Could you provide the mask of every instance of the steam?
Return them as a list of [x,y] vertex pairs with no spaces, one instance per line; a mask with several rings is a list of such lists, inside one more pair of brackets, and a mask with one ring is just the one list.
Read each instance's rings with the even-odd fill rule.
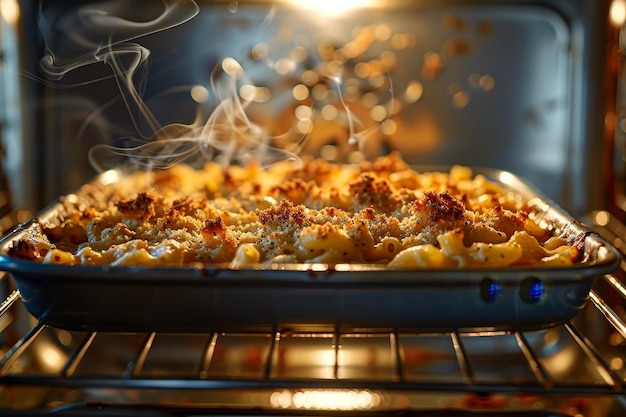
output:
[[[139,38],[176,27],[194,18],[200,11],[194,0],[165,0],[143,3],[135,6],[124,0],[111,0],[78,7],[41,4],[39,25],[45,41],[46,51],[40,63],[41,71],[48,80],[60,80],[79,68],[101,64],[108,66],[120,92],[120,96],[104,104],[85,121],[85,127],[91,123],[100,123],[105,110],[123,100],[138,136],[117,138],[113,143],[94,146],[89,153],[89,160],[95,169],[102,171],[129,163],[133,167],[160,169],[182,162],[191,162],[220,159],[225,165],[235,162],[245,163],[251,157],[264,166],[286,159],[297,160],[308,133],[290,131],[278,136],[270,136],[264,128],[249,118],[249,107],[255,100],[253,84],[237,59],[225,56],[214,68],[210,76],[210,88],[216,104],[208,116],[203,115],[199,106],[194,123],[189,124],[175,123],[162,126],[142,97],[141,88],[144,84],[151,51],[139,43]],[[343,83],[341,71],[329,73],[321,70],[321,78],[325,77],[334,83],[346,117],[349,133],[348,144],[361,149],[367,138],[379,130],[378,126],[358,131],[359,121],[342,95]],[[262,23],[261,31],[267,29],[275,18],[276,11],[273,5]],[[238,1],[232,0],[227,9],[234,14],[239,6]],[[242,88],[252,87],[252,93],[241,94]],[[189,92],[187,87],[181,86],[179,90]],[[143,132],[141,126],[147,126],[147,131]],[[99,81],[92,79],[82,84]],[[145,13],[153,13],[147,19]],[[290,145],[281,147],[278,143]]]
[[96,146],[90,153],[91,162],[100,170],[107,169],[101,163],[114,156],[112,165],[121,158],[133,161],[134,165],[150,169],[163,169],[183,161],[204,160],[221,160],[224,165],[236,162],[246,163],[251,158],[265,166],[285,159],[300,160],[296,153],[272,145],[273,141],[282,138],[269,136],[263,128],[250,120],[247,114],[247,108],[254,100],[254,95],[245,101],[237,95],[240,85],[249,85],[249,81],[241,65],[234,58],[228,57],[211,73],[211,88],[219,102],[206,121],[199,117],[190,125],[169,125],[159,131],[162,138],[158,140],[125,139],[126,146]]
[[[171,28],[181,24],[193,18],[199,11],[197,4],[192,0],[162,0],[163,8],[160,14],[150,21],[144,22],[121,17],[128,12],[128,3],[121,0],[117,0],[83,6],[67,13],[62,13],[56,21],[51,23],[46,18],[47,14],[41,10],[39,25],[44,37],[47,52],[41,60],[41,69],[48,78],[59,80],[69,72],[81,67],[100,62],[108,64],[112,67],[124,101],[129,109],[134,106],[138,107],[139,113],[145,117],[151,129],[157,130],[158,124],[137,91],[134,78],[140,66],[148,60],[150,51],[138,44],[129,42],[139,37]],[[42,3],[41,9],[46,5]]]
[[[173,124],[162,126],[144,101],[138,88],[144,80],[142,72],[147,66],[151,51],[135,41],[140,37],[169,29],[187,22],[199,13],[198,5],[192,0],[161,0],[162,7],[156,16],[146,21],[144,4],[135,7],[140,12],[133,15],[133,6],[123,0],[112,0],[64,10],[55,5],[48,9],[46,3],[41,4],[39,25],[45,41],[46,52],[40,63],[41,70],[48,80],[60,80],[69,73],[83,67],[101,63],[109,66],[116,81],[121,95],[139,137],[126,137],[117,139],[111,144],[94,146],[89,153],[89,160],[95,169],[102,171],[130,162],[133,167],[165,168],[180,162],[201,158],[210,160],[220,158],[227,164],[253,157],[264,165],[286,159],[299,159],[295,153],[273,146],[273,139],[263,129],[248,118],[246,111],[254,96],[243,99],[236,94],[243,83],[251,85],[242,67],[234,58],[226,58],[212,71],[210,83],[218,104],[205,121],[199,113],[192,124]],[[99,114],[115,103],[111,101],[106,103],[85,122],[89,123],[99,119]],[[238,8],[238,1],[231,1],[229,9],[233,14]],[[148,133],[142,134],[138,118],[149,128]],[[273,18],[273,7],[264,23]]]
[[51,22],[48,18],[56,16],[46,13],[46,3],[41,3],[39,17],[39,26],[45,41],[46,53],[41,61],[41,69],[49,78],[58,79],[77,68],[99,62],[109,63],[116,68],[118,56],[128,54],[134,57],[132,65],[123,72],[130,78],[138,66],[146,60],[150,54],[147,49],[136,43],[128,43],[140,37],[175,27],[195,17],[200,10],[194,0],[161,0],[163,8],[160,14],[150,21],[143,22],[121,17],[128,13],[128,3],[123,0],[112,0],[83,6],[63,12]]
[[[359,123],[358,119],[350,109],[343,96],[341,87],[342,83],[341,77],[338,75],[329,76],[330,80],[335,83],[339,99],[346,115],[349,133],[348,144],[352,146],[359,146],[359,150],[363,145],[367,137],[377,131],[379,127],[373,127],[357,132],[355,125]],[[390,90],[393,99],[393,92],[391,88]]]

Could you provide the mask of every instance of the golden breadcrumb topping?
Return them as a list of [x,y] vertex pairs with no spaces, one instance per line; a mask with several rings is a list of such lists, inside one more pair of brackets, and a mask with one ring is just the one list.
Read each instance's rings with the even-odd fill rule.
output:
[[576,236],[562,236],[547,226],[536,222],[526,201],[514,191],[473,172],[469,167],[454,166],[447,172],[418,172],[404,162],[398,154],[392,153],[376,160],[355,165],[334,164],[320,159],[305,159],[301,162],[283,161],[266,168],[254,164],[225,167],[210,161],[200,170],[181,164],[165,170],[127,174],[110,182],[98,181],[83,186],[77,193],[64,197],[56,217],[37,221],[10,247],[9,256],[38,262],[70,265],[157,266],[179,266],[197,264],[219,264],[238,269],[249,265],[284,263],[352,263],[383,264],[391,268],[433,268],[498,267],[513,265],[563,266],[580,261],[582,251]]

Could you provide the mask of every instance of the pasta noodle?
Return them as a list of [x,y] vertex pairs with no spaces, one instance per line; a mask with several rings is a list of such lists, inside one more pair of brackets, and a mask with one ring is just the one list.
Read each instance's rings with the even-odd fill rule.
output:
[[418,172],[405,163],[398,154],[391,153],[376,160],[355,165],[344,165],[311,158],[301,162],[283,161],[264,169],[256,165],[223,167],[210,161],[201,169],[179,164],[162,171],[130,173],[109,185],[95,182],[87,184],[74,195],[66,196],[57,217],[36,221],[10,248],[9,255],[47,264],[133,266],[179,266],[195,264],[215,264],[236,269],[261,264],[288,263],[359,263],[385,265],[389,268],[493,268],[519,265],[548,266],[568,266],[580,261],[582,251],[576,245],[576,236],[568,236],[538,221],[528,203],[522,197],[464,166],[454,166],[447,172]]

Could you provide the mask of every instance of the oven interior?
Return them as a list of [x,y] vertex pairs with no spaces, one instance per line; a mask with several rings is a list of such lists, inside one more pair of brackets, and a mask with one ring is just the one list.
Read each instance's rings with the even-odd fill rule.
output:
[[[397,150],[409,162],[420,165],[461,164],[505,169],[525,178],[623,252],[624,227],[622,100],[622,44],[623,2],[569,0],[453,1],[274,2],[260,1],[150,1],[46,2],[2,0],[2,169],[0,225],[4,231],[25,220],[59,195],[72,191],[102,170],[121,164],[152,167],[214,156],[234,160],[252,155],[266,162],[296,154],[311,154],[331,160],[354,162]],[[626,292],[623,269],[597,279],[585,306],[573,320],[555,328],[532,331],[422,333],[386,328],[310,330],[277,328],[269,332],[145,333],[60,330],[34,320],[25,310],[9,274],[2,276],[5,301],[0,305],[0,408],[6,412],[111,415],[429,415],[484,414],[598,416],[623,415],[626,366],[624,307]],[[197,137],[190,141],[159,140],[166,136],[184,139],[213,120],[227,121],[235,131],[260,131],[272,140],[269,153],[266,141]]]

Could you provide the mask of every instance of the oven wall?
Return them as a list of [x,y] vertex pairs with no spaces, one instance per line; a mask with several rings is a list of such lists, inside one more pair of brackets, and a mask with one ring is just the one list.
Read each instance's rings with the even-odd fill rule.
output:
[[[607,22],[609,1],[556,0],[548,1],[394,1],[384,8],[354,10],[343,15],[330,15],[280,2],[198,2],[198,15],[173,28],[146,34],[124,25],[107,34],[98,33],[92,21],[77,21],[81,11],[99,8],[149,32],[164,15],[160,2],[132,2],[132,9],[121,2],[56,2],[22,2],[18,22],[3,20],[3,78],[2,139],[6,155],[2,161],[18,208],[37,209],[98,173],[88,155],[95,145],[134,144],[149,138],[156,125],[179,133],[181,127],[206,124],[231,94],[246,84],[267,88],[242,111],[252,125],[261,127],[282,146],[307,138],[303,152],[317,152],[350,161],[397,149],[411,163],[430,166],[460,164],[500,168],[523,176],[576,216],[607,205],[609,194],[605,184],[612,144],[605,134],[607,103],[606,64],[608,55]],[[156,123],[149,123],[150,118],[129,97],[123,78],[114,78],[111,61],[101,59],[109,34],[119,45],[140,45],[151,53],[131,78]],[[234,58],[246,72],[232,91],[221,64],[225,58]],[[43,69],[52,52],[59,62],[76,68],[54,80]],[[95,160],[100,165],[114,164],[110,153],[98,152]],[[183,20],[193,9],[173,9],[169,18]],[[350,127],[361,140],[361,148],[350,145]],[[195,156],[206,150],[205,137],[197,139]],[[118,55],[120,65],[130,65],[129,55]],[[298,85],[306,87],[306,97],[296,96]],[[100,58],[87,66],[86,61],[96,55]],[[196,94],[208,91],[206,100]],[[302,116],[300,105],[310,109]]]

